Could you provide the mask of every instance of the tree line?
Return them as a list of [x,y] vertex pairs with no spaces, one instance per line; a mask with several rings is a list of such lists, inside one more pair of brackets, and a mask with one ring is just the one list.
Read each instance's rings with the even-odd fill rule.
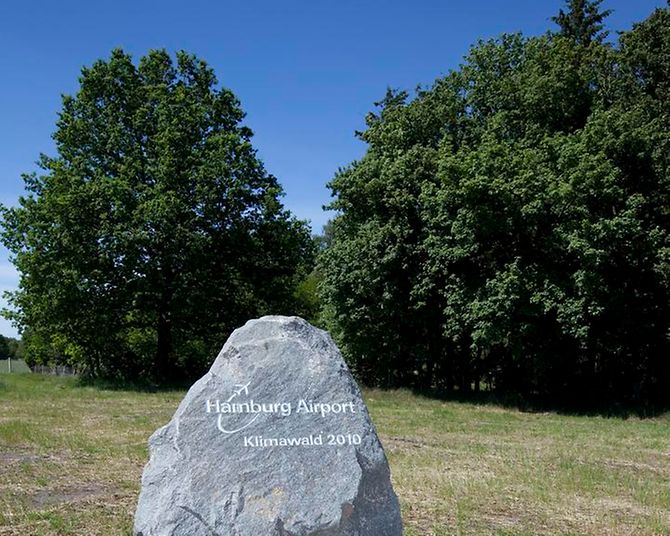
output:
[[230,90],[220,87],[212,69],[196,56],[153,51],[135,63],[122,49],[82,70],[78,93],[64,97],[54,136],[58,155],[40,157],[41,174],[24,175],[26,193],[17,206],[2,208],[3,241],[20,273],[20,288],[8,296],[13,309],[5,312],[22,331],[27,361],[69,363],[92,376],[167,382],[200,376],[232,329],[261,314],[299,314],[330,330],[358,378],[370,385],[466,392],[485,388],[504,394],[561,402],[667,402],[670,391],[670,106],[670,11],[662,7],[616,39],[608,38],[601,1],[570,0],[553,20],[556,26],[537,38],[511,33],[475,44],[460,67],[413,93],[391,89],[366,118],[366,129],[356,135],[368,145],[365,156],[338,171],[329,184],[336,214],[319,237],[310,237],[309,227],[281,205],[282,187],[257,158],[239,101]]
[[9,358],[18,360],[23,358],[23,345],[22,340],[11,337],[7,337],[0,334],[0,359],[5,359]]
[[325,321],[366,384],[467,391],[485,387],[501,393],[563,403],[667,401],[670,390],[670,98],[670,11],[661,8],[613,42],[607,38],[601,1],[571,0],[554,20],[558,28],[536,38],[513,33],[475,44],[461,66],[410,99],[407,92],[389,90],[359,136],[368,146],[365,156],[338,172],[329,185],[334,198],[330,208],[339,211],[331,223],[332,243],[319,259]]

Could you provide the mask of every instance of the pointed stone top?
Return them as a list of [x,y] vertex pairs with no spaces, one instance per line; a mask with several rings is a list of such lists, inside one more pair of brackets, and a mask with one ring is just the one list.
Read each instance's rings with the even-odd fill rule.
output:
[[135,521],[135,536],[215,536],[401,536],[402,530],[398,502],[391,485],[387,461],[359,389],[330,335],[298,317],[267,316],[250,321],[232,333],[207,374],[192,386],[169,423],[150,438],[150,460],[145,469]]

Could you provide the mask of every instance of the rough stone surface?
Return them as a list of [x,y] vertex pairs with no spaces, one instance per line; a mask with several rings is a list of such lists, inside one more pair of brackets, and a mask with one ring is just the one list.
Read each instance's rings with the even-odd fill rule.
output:
[[249,322],[230,336],[208,373],[193,385],[168,424],[155,432],[150,439],[150,460],[145,469],[134,528],[135,536],[402,536],[398,500],[392,488],[387,460],[357,386],[330,336],[297,317],[268,316]]

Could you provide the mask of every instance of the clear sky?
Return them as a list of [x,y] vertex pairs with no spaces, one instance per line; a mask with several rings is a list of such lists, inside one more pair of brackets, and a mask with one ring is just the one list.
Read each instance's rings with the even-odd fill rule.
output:
[[[563,4],[562,0],[382,0],[229,0],[176,2],[172,0],[122,0],[103,2],[65,0],[35,2],[4,2],[0,17],[0,119],[0,203],[13,206],[23,191],[21,173],[36,170],[35,161],[40,153],[54,154],[51,136],[63,94],[76,93],[80,69],[120,46],[137,58],[153,48],[165,48],[171,52],[182,49],[195,54],[212,64],[221,84],[235,91],[247,113],[246,124],[255,131],[255,146],[268,171],[277,176],[286,190],[285,203],[298,217],[309,220],[317,233],[329,216],[320,208],[330,200],[326,185],[337,169],[362,156],[365,146],[355,139],[353,131],[363,129],[365,115],[390,87],[412,90],[419,83],[426,85],[458,65],[472,43],[510,31],[536,36],[554,26],[550,19]],[[603,7],[615,10],[608,23],[611,30],[625,30],[665,4],[665,0],[605,0]],[[4,249],[0,249],[0,290],[12,290],[19,279]],[[16,336],[15,328],[0,319],[0,334]]]

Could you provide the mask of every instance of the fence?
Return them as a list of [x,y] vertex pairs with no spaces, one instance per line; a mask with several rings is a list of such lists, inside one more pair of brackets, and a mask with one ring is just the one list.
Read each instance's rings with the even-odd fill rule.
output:
[[0,373],[27,373],[31,372],[30,368],[27,365],[23,360],[18,359],[4,358],[0,358]]
[[78,375],[78,371],[72,367],[66,366],[54,366],[36,365],[31,368],[34,373],[49,375],[62,376],[74,376]]

